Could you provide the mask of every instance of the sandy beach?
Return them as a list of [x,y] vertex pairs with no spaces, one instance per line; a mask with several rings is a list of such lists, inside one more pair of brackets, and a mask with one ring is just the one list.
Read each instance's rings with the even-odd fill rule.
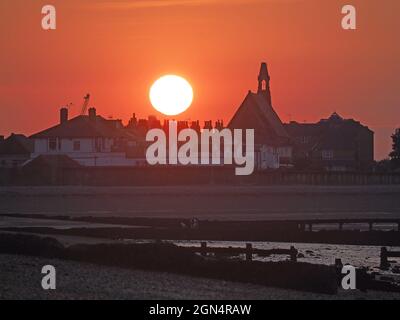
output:
[[[264,287],[255,285],[191,277],[165,273],[132,270],[52,259],[13,255],[0,255],[0,282],[2,286],[0,293],[0,299],[9,299],[13,300],[24,299],[32,300],[43,299],[55,300],[60,299],[100,299],[137,300],[148,299],[155,300],[174,299],[179,300],[183,299],[210,300],[233,299],[242,300],[246,299],[259,300],[282,299],[336,299],[400,299],[400,294],[371,291],[364,293],[359,291],[345,292],[341,291],[338,295],[330,295],[307,293],[298,291]],[[49,264],[55,266],[57,271],[57,289],[53,291],[46,291],[41,288],[41,267]]]

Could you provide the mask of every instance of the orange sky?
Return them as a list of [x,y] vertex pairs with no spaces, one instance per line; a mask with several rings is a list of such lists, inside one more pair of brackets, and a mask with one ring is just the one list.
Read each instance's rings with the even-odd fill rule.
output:
[[[71,114],[78,115],[84,94],[92,93],[92,103],[102,115],[123,119],[125,124],[134,111],[141,117],[156,113],[149,103],[148,90],[153,81],[163,74],[174,73],[186,77],[194,86],[195,100],[191,108],[176,119],[223,119],[227,122],[240,104],[249,89],[255,90],[260,61],[267,61],[269,66],[274,107],[283,120],[316,121],[335,111],[347,118],[356,118],[376,132],[376,156],[379,160],[388,154],[391,142],[390,135],[400,124],[400,39],[400,0],[350,0],[346,1],[326,0],[182,0],[94,0],[90,1],[66,0],[41,1],[37,0],[2,0],[0,4],[0,38],[2,45],[0,52],[0,135],[13,132],[32,133],[57,123],[59,107],[72,101]],[[341,27],[341,6],[351,3],[358,9],[358,30],[345,32]],[[41,27],[41,7],[50,3],[57,8],[57,31],[43,31]]]

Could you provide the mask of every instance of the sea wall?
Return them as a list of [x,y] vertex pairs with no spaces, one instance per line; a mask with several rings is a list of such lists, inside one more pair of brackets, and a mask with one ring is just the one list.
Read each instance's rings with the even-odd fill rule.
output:
[[0,169],[0,185],[75,185],[98,186],[137,186],[156,185],[160,186],[167,185],[207,185],[211,184],[224,185],[329,185],[393,185],[400,184],[400,173],[331,172],[303,172],[276,170],[257,172],[249,176],[236,176],[233,168],[191,167],[138,167],[134,168],[118,167],[96,167],[64,168],[44,167],[27,170],[21,168],[9,169]]

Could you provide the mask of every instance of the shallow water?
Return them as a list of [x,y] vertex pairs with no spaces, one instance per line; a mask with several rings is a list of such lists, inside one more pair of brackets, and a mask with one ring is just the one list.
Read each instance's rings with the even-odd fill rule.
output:
[[[331,244],[301,243],[260,242],[252,242],[253,248],[262,249],[289,249],[292,244],[304,258],[298,258],[298,262],[305,262],[319,264],[332,265],[337,258],[342,259],[342,264],[349,264],[358,267],[366,267],[371,270],[378,271],[382,274],[394,274],[391,270],[383,272],[379,269],[380,261],[380,253],[381,247],[377,246],[340,245]],[[243,242],[219,241],[207,241],[207,245],[211,247],[245,247],[247,243]],[[253,260],[262,261],[277,261],[288,260],[290,257],[283,255],[273,255],[268,257],[262,257],[254,256]],[[200,246],[200,241],[173,241],[174,244],[181,246]],[[390,258],[389,261],[395,261],[395,263],[391,263],[391,268],[400,266],[400,259]],[[389,251],[400,251],[400,247],[387,247]]]

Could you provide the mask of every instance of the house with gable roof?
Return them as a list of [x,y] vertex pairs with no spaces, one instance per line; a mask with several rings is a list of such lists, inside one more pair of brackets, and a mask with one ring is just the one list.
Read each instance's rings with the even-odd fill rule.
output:
[[33,151],[33,145],[32,141],[25,136],[21,134],[11,134],[8,138],[0,137],[0,168],[13,168],[22,166],[25,162],[29,160]]
[[80,115],[72,119],[68,119],[68,109],[63,107],[60,111],[60,122],[55,126],[32,135],[30,138],[33,142],[33,148],[32,159],[44,155],[50,156],[63,155],[67,156],[78,163],[85,166],[131,166],[136,165],[136,159],[126,157],[126,150],[129,144],[131,144],[135,137],[124,129],[122,121],[118,120],[109,120],[97,115],[95,108],[90,108],[87,115]]

